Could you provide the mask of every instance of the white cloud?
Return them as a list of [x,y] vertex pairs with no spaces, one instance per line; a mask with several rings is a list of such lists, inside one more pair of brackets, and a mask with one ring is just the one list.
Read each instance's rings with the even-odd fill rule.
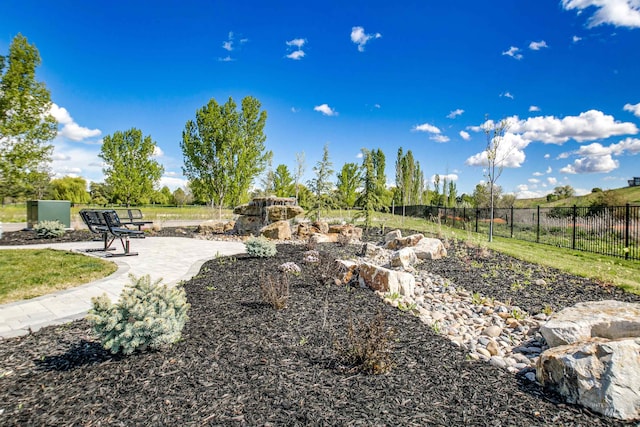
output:
[[551,166],[549,166],[546,171],[546,174],[548,174],[552,173],[552,169]]
[[299,60],[301,59],[305,56],[305,52],[301,50],[296,50],[290,53],[291,54],[286,55],[287,58],[295,60]]
[[295,107],[291,107],[291,112],[293,113],[297,113],[301,110]]
[[530,106],[528,111],[531,112],[539,112],[540,110],[540,108],[538,106],[532,105]]
[[532,174],[532,175],[537,177],[542,176],[545,174],[541,172],[537,172],[537,171]]
[[463,140],[467,141],[471,138],[469,133],[463,130],[459,132],[459,134]]
[[531,42],[529,45],[529,49],[536,51],[537,51],[543,48],[548,48],[548,46],[544,40],[542,40],[538,42]]
[[[496,166],[502,167],[515,168],[520,167],[526,158],[524,150],[530,142],[524,139],[519,135],[507,132],[498,146],[496,157]],[[464,163],[470,166],[488,166],[487,151],[483,151],[468,158]]]
[[160,178],[159,184],[160,188],[167,186],[172,192],[179,188],[184,188],[188,185],[188,180],[182,178],[178,178],[168,173]]
[[440,135],[432,135],[429,139],[439,143],[445,143],[451,140],[450,139],[450,138],[444,135]]
[[[522,185],[517,187],[516,196],[517,199],[528,199],[544,197],[546,192],[542,191],[533,191],[528,189],[526,185]],[[525,187],[524,189],[518,187]]]
[[507,92],[502,93],[498,96],[502,97],[505,97],[511,99],[515,99],[514,95],[507,91]]
[[590,110],[577,116],[567,116],[561,119],[551,116],[544,116],[532,117],[525,120],[520,120],[515,116],[511,118],[510,132],[522,134],[524,138],[530,141],[538,141],[551,144],[562,144],[570,139],[574,139],[578,142],[607,138],[611,136],[630,134],[637,134],[639,131],[635,124],[628,122],[620,122],[615,120],[613,116],[608,115],[596,110]]
[[165,156],[163,151],[160,147],[156,145],[153,152],[152,157],[157,158]]
[[607,155],[603,156],[585,157],[574,160],[574,164],[570,164],[560,169],[560,173],[573,174],[598,173],[607,173],[619,167],[619,163],[610,156],[612,155]]
[[549,185],[556,185],[557,183],[557,179],[554,177],[547,177],[547,181]]
[[286,42],[286,46],[293,47],[297,48],[286,56],[286,57],[294,60],[298,60],[302,59],[305,55],[305,53],[302,49],[306,42],[306,39],[301,38],[297,38]]
[[518,60],[522,59],[523,55],[519,53],[520,49],[518,47],[512,46],[506,51],[502,52],[502,55],[504,55],[512,57]]
[[79,142],[89,138],[97,136],[101,134],[100,129],[91,129],[84,127],[78,125],[73,119],[65,108],[61,107],[54,103],[52,103],[50,111],[51,115],[63,126],[58,132],[58,136],[69,139],[73,141]]
[[361,159],[363,158],[363,154],[362,152],[358,152],[356,155],[356,158]]
[[457,109],[455,110],[450,112],[446,117],[452,119],[463,114],[465,110],[461,109]]
[[578,13],[590,7],[596,7],[595,13],[589,18],[587,26],[590,28],[605,24],[609,24],[620,27],[640,28],[640,2],[637,0],[562,0],[562,5],[566,11],[576,9]]
[[[449,182],[454,182],[458,180],[459,178],[458,174],[453,173],[449,173],[451,174],[440,174],[438,175],[440,180],[440,185],[442,185],[445,179]],[[435,179],[436,175],[435,174],[430,177],[430,183],[435,184]]]
[[379,109],[381,108],[381,105],[377,103],[375,105],[374,103],[374,108]]
[[625,104],[623,108],[625,112],[626,111],[632,112],[635,116],[640,117],[640,103],[633,105],[629,103]]
[[414,126],[413,130],[415,131],[422,132],[426,132],[434,134],[440,134],[441,130],[437,127],[433,125],[426,123],[423,124]]
[[359,26],[355,26],[357,27],[352,27],[351,36],[351,41],[358,45],[358,51],[363,52],[366,44],[372,39],[377,39],[382,37],[381,33],[370,34],[366,34],[363,27]]
[[577,43],[582,40],[582,38],[578,36],[574,35],[572,38],[573,43]]
[[228,55],[229,56],[223,57],[219,57],[218,60],[220,62],[231,62],[236,60],[232,58],[232,57]]
[[528,182],[532,184],[536,184],[540,183],[540,180],[535,178],[530,178],[529,177]]
[[545,154],[544,157],[545,159],[549,159],[551,157],[550,154]]
[[316,106],[314,107],[314,111],[316,111],[320,112],[324,115],[329,116],[336,116],[339,114],[335,110],[328,106],[328,104],[321,104],[323,105]]
[[233,32],[229,32],[228,35],[228,39],[222,43],[222,48],[230,52],[233,51],[234,47],[233,46],[233,36],[234,36]]

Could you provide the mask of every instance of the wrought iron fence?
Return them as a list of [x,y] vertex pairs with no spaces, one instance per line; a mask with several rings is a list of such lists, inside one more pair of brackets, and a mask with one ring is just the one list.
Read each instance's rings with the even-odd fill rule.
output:
[[[538,243],[636,260],[640,260],[640,206],[627,205],[623,206],[609,207],[580,207],[494,208],[493,225],[493,232],[495,236],[511,238]],[[440,221],[444,225],[488,234],[490,213],[489,208],[451,208],[423,205],[404,207],[405,215]],[[393,210],[396,215],[401,214],[403,208],[396,206]]]

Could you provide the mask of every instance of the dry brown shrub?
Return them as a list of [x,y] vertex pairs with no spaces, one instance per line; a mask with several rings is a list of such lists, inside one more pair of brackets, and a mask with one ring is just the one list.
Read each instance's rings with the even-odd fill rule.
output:
[[277,274],[273,274],[261,273],[260,278],[260,287],[262,299],[267,303],[277,310],[285,308],[289,297],[289,281],[287,273]]

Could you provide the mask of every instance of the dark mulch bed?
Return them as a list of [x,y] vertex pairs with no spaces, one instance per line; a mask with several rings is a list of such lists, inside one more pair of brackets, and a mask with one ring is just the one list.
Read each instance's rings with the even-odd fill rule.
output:
[[[207,262],[196,277],[184,284],[192,310],[181,341],[166,350],[113,358],[97,344],[84,320],[57,327],[50,327],[25,337],[0,341],[0,425],[456,425],[614,425],[621,424],[561,402],[527,381],[485,363],[467,361],[463,352],[433,332],[415,317],[385,305],[371,291],[357,287],[341,287],[325,282],[328,260],[353,255],[359,248],[321,245],[326,262],[314,267],[302,262],[303,246],[279,245],[276,258],[258,259],[245,257],[221,258]],[[394,333],[393,359],[396,366],[388,374],[370,375],[353,371],[334,350],[334,340],[343,338],[350,318],[370,321],[380,312]],[[495,263],[500,274],[492,280],[478,281],[478,271],[470,270],[453,258],[425,265],[445,274],[453,283],[516,303],[524,308],[536,307],[536,298],[508,290],[511,277],[501,278],[501,273],[514,270],[501,267],[515,260],[496,255],[487,262]],[[287,309],[277,311],[264,303],[259,294],[260,273],[276,273],[278,264],[292,260],[303,267],[302,275],[291,279],[291,295]],[[546,301],[558,308],[575,300],[628,297],[556,272]]]

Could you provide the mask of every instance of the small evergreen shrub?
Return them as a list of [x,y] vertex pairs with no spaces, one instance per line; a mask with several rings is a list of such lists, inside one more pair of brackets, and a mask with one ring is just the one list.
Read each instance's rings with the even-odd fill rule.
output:
[[252,257],[257,257],[261,258],[272,257],[276,255],[277,251],[275,243],[261,236],[262,237],[255,238],[255,237],[248,239],[245,243],[246,250],[248,255]]
[[38,238],[48,239],[51,238],[60,237],[65,234],[65,228],[63,224],[56,220],[57,221],[42,221],[37,224],[34,229]]
[[120,353],[127,355],[137,350],[143,351],[148,348],[157,349],[175,342],[180,338],[182,330],[187,319],[187,312],[190,306],[187,302],[185,290],[177,287],[169,288],[165,285],[160,285],[161,279],[152,284],[149,275],[137,278],[130,274],[131,283],[125,287],[117,303],[113,304],[106,294],[92,299],[93,307],[86,318],[93,328],[94,333],[98,336],[104,348],[115,354]]

